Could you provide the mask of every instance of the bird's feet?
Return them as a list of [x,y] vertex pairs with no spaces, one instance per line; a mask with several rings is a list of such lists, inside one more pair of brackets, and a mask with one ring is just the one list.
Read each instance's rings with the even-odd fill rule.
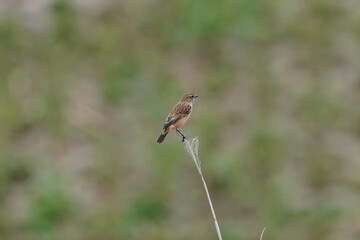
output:
[[177,133],[179,133],[182,137],[182,141],[180,142],[184,142],[186,138],[184,134],[178,129],[176,129]]

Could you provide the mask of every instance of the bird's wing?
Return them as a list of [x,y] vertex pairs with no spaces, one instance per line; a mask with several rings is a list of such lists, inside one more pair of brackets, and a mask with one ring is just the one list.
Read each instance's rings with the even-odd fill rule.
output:
[[184,117],[182,115],[178,115],[176,116],[169,116],[167,117],[163,127],[164,131],[165,130],[170,126],[174,124],[182,118]]
[[191,105],[185,102],[180,102],[176,104],[172,110],[170,114],[171,115],[186,115],[190,114],[192,109]]
[[176,104],[166,119],[164,124],[163,129],[167,129],[170,126],[174,124],[181,119],[186,116],[190,114],[192,109],[191,105],[183,102],[180,102]]

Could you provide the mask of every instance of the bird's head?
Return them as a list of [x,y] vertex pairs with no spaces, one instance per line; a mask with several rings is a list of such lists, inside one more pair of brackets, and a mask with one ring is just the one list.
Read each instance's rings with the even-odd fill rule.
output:
[[181,99],[181,101],[192,103],[194,102],[195,98],[199,97],[198,96],[198,95],[192,93],[188,93],[184,95]]

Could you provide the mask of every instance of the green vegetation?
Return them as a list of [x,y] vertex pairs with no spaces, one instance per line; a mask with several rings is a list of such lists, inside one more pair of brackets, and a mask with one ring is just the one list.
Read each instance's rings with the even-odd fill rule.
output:
[[158,240],[217,239],[201,183],[192,162],[178,138],[170,133],[163,145],[156,144],[164,119],[171,108],[184,92],[195,92],[200,96],[195,103],[193,115],[182,131],[190,138],[198,136],[200,140],[200,158],[224,239],[258,239],[263,227],[267,227],[264,240],[315,240],[356,238],[360,219],[359,157],[360,141],[360,69],[360,24],[358,10],[360,6],[356,1],[253,1],[249,0],[109,1],[92,1],[88,4],[59,1],[32,1],[14,5],[5,1],[0,11],[0,240],[47,239],[93,240],[101,239]]

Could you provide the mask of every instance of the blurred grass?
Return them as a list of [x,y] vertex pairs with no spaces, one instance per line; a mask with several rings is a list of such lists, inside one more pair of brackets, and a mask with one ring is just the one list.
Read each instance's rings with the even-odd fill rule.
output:
[[217,1],[93,1],[86,6],[79,2],[61,1],[44,2],[33,0],[13,6],[6,1],[1,2],[0,16],[0,239],[215,239],[212,223],[197,174],[176,136],[169,134],[163,146],[154,144],[167,113],[184,92],[197,92],[200,96],[194,107],[193,116],[183,130],[188,137],[199,136],[202,165],[225,239],[257,239],[263,226],[267,227],[265,239],[357,239],[359,230],[359,148],[360,58],[359,4],[355,1],[340,2],[317,0],[309,2],[231,0]]
[[58,182],[58,177],[54,176],[50,173],[41,173],[37,180],[35,178],[34,188],[36,189],[33,190],[35,194],[33,203],[32,204],[32,208],[30,211],[28,222],[29,227],[35,231],[41,233],[50,231],[53,225],[66,217],[70,211],[71,204],[69,200],[66,192],[62,186]]

